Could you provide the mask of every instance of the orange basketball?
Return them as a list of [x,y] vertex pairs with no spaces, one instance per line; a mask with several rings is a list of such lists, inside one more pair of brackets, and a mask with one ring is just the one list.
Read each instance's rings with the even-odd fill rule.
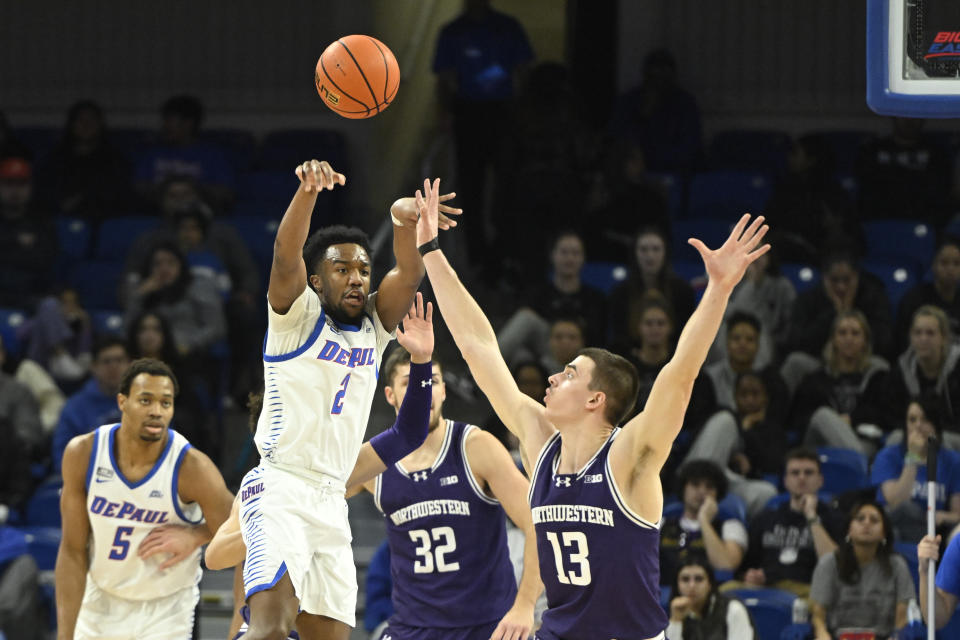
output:
[[398,63],[389,48],[377,39],[364,35],[349,35],[339,39],[328,46],[317,62],[315,74],[315,83],[318,92],[327,106],[341,116],[352,119],[369,118],[383,111],[395,97],[398,89],[400,76]]

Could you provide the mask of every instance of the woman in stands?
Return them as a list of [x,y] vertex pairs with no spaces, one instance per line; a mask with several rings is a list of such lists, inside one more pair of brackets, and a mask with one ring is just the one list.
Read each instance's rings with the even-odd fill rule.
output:
[[852,510],[845,539],[835,551],[821,557],[814,571],[810,595],[813,631],[816,640],[830,640],[855,629],[873,632],[878,640],[889,638],[907,623],[907,603],[915,597],[916,591],[907,564],[903,557],[893,552],[893,537],[891,524],[881,505],[873,501],[858,503]]
[[924,395],[935,397],[940,406],[943,422],[940,426],[944,429],[943,441],[946,446],[960,451],[960,365],[960,345],[954,342],[949,319],[944,310],[932,305],[924,305],[914,312],[910,329],[910,346],[898,359],[893,369],[887,395],[888,399],[887,415],[899,417],[904,415],[911,399]]
[[808,447],[831,446],[855,450],[871,458],[880,446],[885,420],[882,411],[884,405],[889,366],[886,361],[872,353],[871,328],[864,314],[856,309],[838,313],[834,321],[830,336],[824,348],[821,368],[804,377],[795,394],[791,422],[794,429],[800,433],[806,432],[804,442]]
[[713,640],[753,640],[757,637],[753,621],[746,607],[739,601],[720,594],[713,572],[706,560],[697,554],[692,554],[681,562],[671,591],[672,597],[669,609],[669,624],[666,630],[666,640],[683,640],[706,638]]

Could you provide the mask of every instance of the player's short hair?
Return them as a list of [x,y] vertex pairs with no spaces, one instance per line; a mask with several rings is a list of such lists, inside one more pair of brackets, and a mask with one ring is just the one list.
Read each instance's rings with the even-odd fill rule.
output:
[[759,334],[761,333],[761,324],[759,319],[754,315],[745,311],[738,310],[731,314],[731,315],[727,321],[727,326],[726,331],[728,335],[736,325],[742,324],[746,324],[750,326]]
[[372,251],[368,235],[359,228],[342,225],[333,225],[319,230],[309,237],[303,249],[303,256],[308,275],[316,275],[319,271],[319,264],[329,247],[338,244],[356,244],[365,250],[372,261],[373,259]]
[[129,351],[124,338],[116,335],[104,335],[96,338],[93,343],[92,352],[93,359],[95,362],[103,352],[113,347],[122,347],[124,351],[129,357]]
[[601,348],[586,348],[580,350],[577,354],[590,358],[595,364],[588,389],[602,391],[606,396],[604,415],[605,420],[615,426],[621,423],[632,411],[639,393],[639,377],[636,367],[623,357]]
[[787,452],[784,463],[784,469],[791,460],[807,460],[815,463],[819,472],[821,469],[821,464],[818,454],[812,449],[805,447],[796,447]]
[[174,388],[174,396],[179,395],[179,383],[174,373],[167,364],[157,359],[151,358],[141,358],[132,362],[125,371],[121,379],[118,391],[120,394],[129,395],[132,382],[138,375],[145,374],[153,376],[166,377],[170,380]]
[[717,501],[722,500],[726,495],[728,488],[728,483],[723,471],[716,463],[706,459],[694,459],[683,465],[679,471],[678,476],[679,493],[682,498],[687,484],[693,482],[704,481],[715,488],[717,495]]
[[249,392],[247,400],[247,407],[249,411],[248,418],[248,426],[251,433],[255,435],[260,415],[263,407],[264,390],[257,392]]
[[[391,351],[382,368],[385,386],[393,386],[393,380],[398,368],[403,365],[409,365],[411,361],[411,354],[404,348],[399,345]],[[442,364],[434,356],[431,363],[442,372],[443,368]]]

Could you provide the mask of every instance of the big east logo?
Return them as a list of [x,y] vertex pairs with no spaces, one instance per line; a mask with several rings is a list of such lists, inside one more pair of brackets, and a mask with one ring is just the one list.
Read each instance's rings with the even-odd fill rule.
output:
[[924,59],[943,57],[960,57],[960,31],[940,31],[935,36],[928,52],[924,57]]

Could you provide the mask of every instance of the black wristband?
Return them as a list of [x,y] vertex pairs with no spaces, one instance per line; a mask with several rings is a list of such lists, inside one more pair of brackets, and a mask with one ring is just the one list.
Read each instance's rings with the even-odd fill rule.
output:
[[438,237],[434,237],[433,239],[423,244],[418,246],[418,250],[421,256],[425,256],[429,252],[440,249],[438,239]]

